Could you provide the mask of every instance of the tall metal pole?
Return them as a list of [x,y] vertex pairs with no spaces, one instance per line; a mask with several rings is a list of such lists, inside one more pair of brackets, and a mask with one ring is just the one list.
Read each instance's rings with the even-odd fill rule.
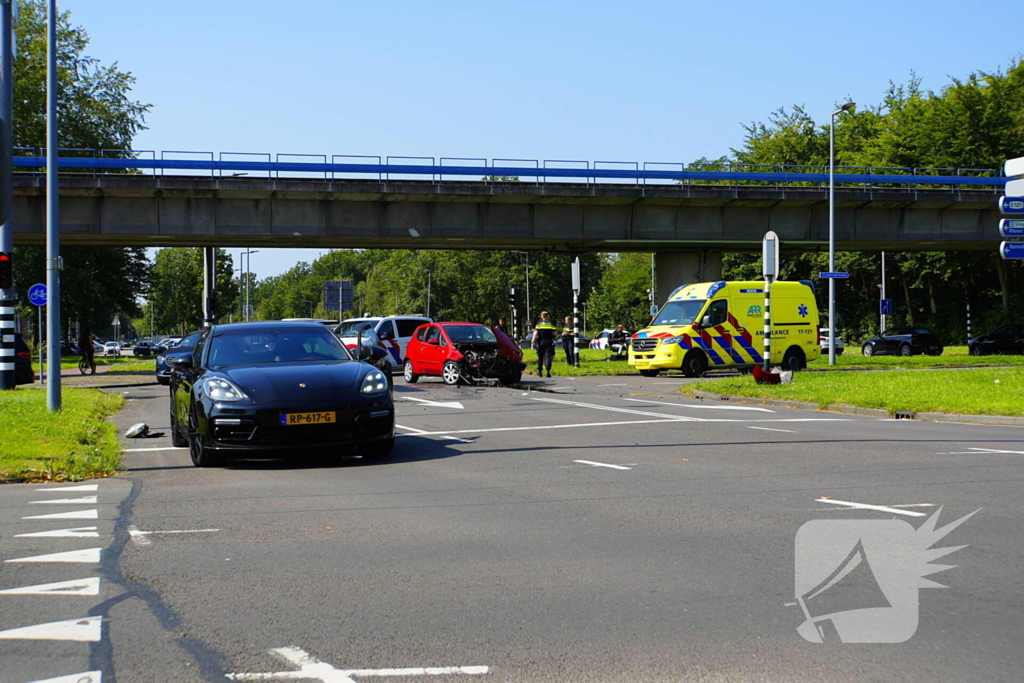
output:
[[[854,103],[848,102],[832,113],[830,117],[829,138],[829,273],[835,273],[835,224],[834,175],[835,169],[834,140],[835,120],[836,116],[853,108]],[[835,365],[836,330],[835,313],[836,304],[835,291],[835,277],[829,277],[829,365]]]
[[[13,0],[0,0],[0,71],[0,251],[13,257],[13,226],[11,221],[12,187],[12,116]],[[12,390],[16,388],[14,357],[15,305],[15,292],[13,287],[0,289],[0,390]]]
[[[886,287],[885,264],[885,253],[883,250],[881,253],[881,299],[886,300]],[[880,320],[881,326],[879,332],[880,335],[886,328],[886,316],[884,313],[880,313]]]
[[50,382],[47,388],[47,405],[51,412],[61,411],[60,342],[62,338],[60,330],[61,308],[59,231],[58,124],[57,101],[58,97],[57,44],[57,26],[58,18],[56,0],[49,0],[47,80],[47,176],[46,180],[47,194],[47,294],[48,366]]

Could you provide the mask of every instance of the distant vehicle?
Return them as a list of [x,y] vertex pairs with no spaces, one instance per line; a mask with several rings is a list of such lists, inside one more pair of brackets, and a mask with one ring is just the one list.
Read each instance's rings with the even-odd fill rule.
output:
[[168,337],[158,342],[158,345],[162,346],[169,349],[177,345],[181,341],[182,337]]
[[914,327],[895,327],[884,330],[881,335],[866,340],[862,347],[863,356],[886,355],[894,355],[909,356],[917,354],[941,355],[944,349],[942,342],[927,329]]
[[988,334],[975,337],[969,340],[968,344],[970,355],[976,356],[996,354],[1006,354],[1019,355],[1024,353],[1024,325],[1013,324],[1000,327]]
[[[370,347],[377,347],[385,351],[385,355],[371,363],[388,376],[389,384],[393,384],[392,375],[393,367],[390,361],[390,354],[386,346],[380,340],[375,332],[373,323],[367,321],[350,329],[352,336],[338,337],[343,345],[354,355],[365,362],[370,362],[366,359],[371,357]],[[355,350],[360,343],[362,347],[362,351],[358,355]]]
[[21,333],[14,333],[15,369],[15,384],[18,385],[34,383],[35,377],[32,365],[32,361],[31,350],[23,338]]
[[104,356],[121,356],[121,345],[117,342],[110,342],[105,342],[103,345],[103,350],[102,352]]
[[286,318],[281,320],[281,322],[314,322],[323,324],[329,326],[333,326],[338,324],[338,320],[334,319],[306,318]]
[[[823,357],[829,354],[829,336],[830,328],[821,328],[819,334],[819,344],[821,347],[821,353]],[[841,336],[836,335],[836,348],[835,355],[841,355],[844,351],[844,342]]]
[[156,360],[156,377],[158,382],[162,385],[169,385],[171,369],[170,361],[174,358],[180,355],[191,353],[202,332],[196,330],[180,340],[177,345],[169,348],[159,354]]
[[[382,459],[391,455],[395,440],[395,409],[385,375],[373,366],[355,360],[328,328],[320,324],[266,321],[210,326],[192,352],[176,357],[171,379],[170,425],[173,446],[188,446],[192,462],[197,467],[219,467],[232,458],[263,457],[268,453],[285,457],[304,457],[315,451],[340,456],[357,447],[365,458]],[[371,359],[383,359],[385,351],[374,346]]]
[[607,350],[609,347],[609,336],[616,330],[609,328],[603,330],[594,338],[589,343],[589,348],[597,350]]
[[347,319],[334,328],[334,333],[340,338],[354,338],[356,329],[364,327],[362,323],[369,322],[380,341],[383,342],[389,353],[389,359],[394,370],[402,368],[403,361],[408,343],[416,329],[421,325],[433,322],[430,317],[411,315],[383,316],[367,316]]
[[522,353],[510,337],[496,328],[477,323],[444,322],[427,324],[420,326],[409,343],[403,365],[404,377],[408,383],[416,383],[421,376],[440,376],[447,385],[455,385],[474,380],[493,378],[504,384],[518,384],[526,367],[522,360]]
[[[522,349],[527,349],[531,348],[532,340],[532,332],[531,334],[519,340],[519,347]],[[555,338],[554,347],[557,350],[561,350],[563,346],[559,330]],[[591,342],[590,338],[584,334],[580,334],[579,339],[585,346],[589,346]]]
[[152,355],[156,355],[166,350],[166,348],[154,343],[146,341],[139,341],[132,349],[133,355],[147,357]]

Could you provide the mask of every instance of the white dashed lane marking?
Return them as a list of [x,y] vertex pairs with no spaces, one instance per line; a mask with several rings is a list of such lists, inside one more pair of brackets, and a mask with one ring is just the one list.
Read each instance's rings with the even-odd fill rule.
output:
[[831,499],[819,498],[816,502],[842,506],[852,509],[864,509],[916,517],[926,516],[925,513],[911,511],[893,506],[886,506],[865,504]]
[[797,433],[796,430],[792,430],[772,428],[765,427],[751,426],[748,425],[747,428],[751,429],[769,431],[780,432],[793,433]]
[[584,460],[574,460],[574,462],[598,467],[602,467],[615,469],[620,470],[631,470],[632,468],[628,466],[601,463],[592,461]]
[[46,519],[98,519],[98,509],[92,509],[90,510],[84,510],[50,514],[22,517],[23,520]]

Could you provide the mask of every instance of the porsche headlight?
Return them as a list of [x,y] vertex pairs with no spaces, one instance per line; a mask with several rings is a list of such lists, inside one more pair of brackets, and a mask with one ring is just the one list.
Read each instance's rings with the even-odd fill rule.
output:
[[375,370],[368,373],[364,378],[360,391],[364,394],[372,394],[386,391],[388,387],[388,383],[387,379],[382,372]]
[[202,379],[198,387],[212,400],[229,402],[242,400],[248,397],[239,388],[230,382],[224,379],[211,377]]

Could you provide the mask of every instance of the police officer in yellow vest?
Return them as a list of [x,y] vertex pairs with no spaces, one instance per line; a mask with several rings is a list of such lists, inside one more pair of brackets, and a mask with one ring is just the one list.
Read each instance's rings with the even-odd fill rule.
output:
[[575,365],[575,352],[576,354],[573,319],[572,316],[566,316],[564,320],[564,326],[561,335],[564,351],[565,349],[566,362],[571,366]]
[[547,376],[551,378],[551,369],[554,353],[554,342],[557,329],[551,319],[549,311],[542,311],[541,320],[534,329],[531,348],[538,351],[538,367],[542,378],[546,367]]

